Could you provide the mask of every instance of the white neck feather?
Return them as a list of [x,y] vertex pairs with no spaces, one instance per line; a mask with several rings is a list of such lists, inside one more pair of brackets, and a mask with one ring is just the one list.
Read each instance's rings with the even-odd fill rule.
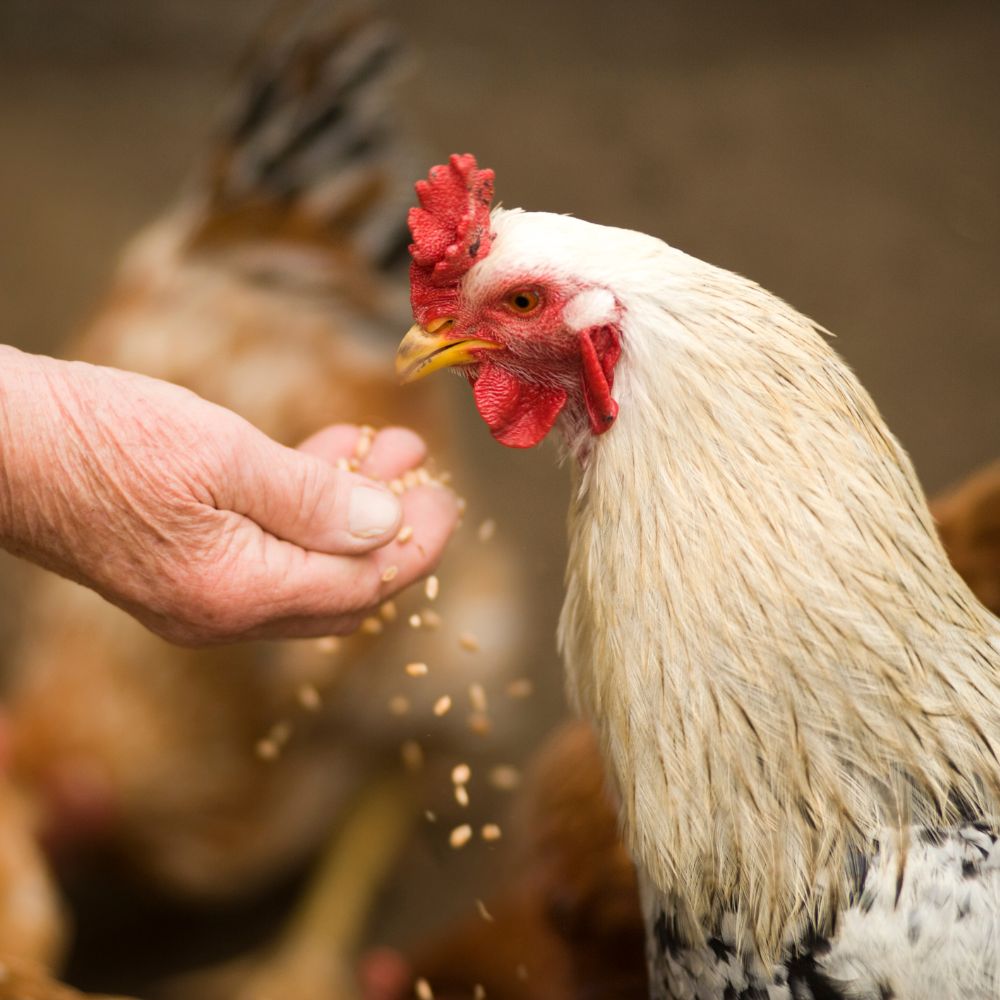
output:
[[[578,473],[571,511],[567,595],[560,627],[571,697],[597,727],[621,797],[626,838],[645,875],[691,920],[690,933],[712,921],[719,903],[735,908],[742,927],[766,954],[811,919],[822,921],[845,900],[847,852],[912,821],[948,822],[958,796],[966,807],[994,816],[1000,792],[1000,629],[948,565],[911,465],[860,385],[809,320],[750,282],[670,251],[621,298],[624,352],[614,383],[621,410],[616,427],[593,444]],[[669,264],[666,284],[652,271]]]

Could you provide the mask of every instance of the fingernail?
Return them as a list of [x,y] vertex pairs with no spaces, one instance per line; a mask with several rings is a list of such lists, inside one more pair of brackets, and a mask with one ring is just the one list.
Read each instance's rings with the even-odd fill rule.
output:
[[349,529],[354,536],[360,538],[373,538],[387,533],[393,530],[401,518],[400,504],[394,495],[386,490],[362,486],[358,486],[352,491],[349,508]]

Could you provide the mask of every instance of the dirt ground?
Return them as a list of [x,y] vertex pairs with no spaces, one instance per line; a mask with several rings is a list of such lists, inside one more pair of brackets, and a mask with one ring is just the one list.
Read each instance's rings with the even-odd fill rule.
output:
[[[913,457],[927,489],[932,492],[1000,453],[1000,81],[1000,4],[985,2],[709,2],[655,0],[479,3],[429,0],[385,4],[413,51],[412,77],[400,99],[431,163],[466,149],[497,170],[497,195],[506,205],[573,213],[594,221],[646,230],[698,256],[753,277],[838,334],[837,347],[860,375]],[[171,199],[207,134],[233,62],[269,3],[253,0],[0,0],[0,339],[32,351],[54,352],[88,313],[124,240]],[[553,632],[562,570],[564,485],[550,449],[518,455],[493,446],[469,406],[469,440],[497,480],[496,519],[513,530],[550,589]],[[537,654],[550,675],[547,705],[558,705],[553,644]],[[10,587],[0,590],[0,638],[17,611]]]

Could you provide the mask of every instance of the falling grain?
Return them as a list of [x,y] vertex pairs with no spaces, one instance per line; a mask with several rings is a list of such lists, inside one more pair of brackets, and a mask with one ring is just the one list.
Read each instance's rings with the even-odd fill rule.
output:
[[383,622],[377,617],[372,616],[364,618],[360,626],[360,631],[367,635],[379,635],[383,630]]
[[481,523],[477,530],[477,537],[480,542],[488,542],[494,537],[496,530],[496,522],[492,518],[488,518]]
[[420,614],[422,624],[427,628],[433,630],[438,629],[442,623],[442,618],[434,609],[426,608]]
[[449,835],[449,843],[452,848],[457,850],[463,848],[471,840],[473,833],[471,826],[468,824],[463,824],[454,828]]
[[478,652],[480,648],[479,642],[476,636],[469,632],[461,632],[458,637],[458,643],[461,649],[471,652]]
[[482,826],[481,831],[482,839],[489,842],[493,842],[498,840],[502,837],[502,832],[500,826],[494,823],[489,823]]
[[473,1000],[486,1000],[487,995],[485,988],[482,984],[478,983],[474,985],[473,992]]
[[475,712],[486,713],[488,706],[485,691],[482,685],[478,683],[471,683],[468,689],[468,693],[471,706]]
[[437,817],[436,813],[429,809],[424,811],[424,816],[427,821],[431,823],[435,823],[437,821]]
[[399,695],[391,697],[388,703],[388,709],[391,714],[398,717],[408,714],[410,710],[410,701],[405,696]]
[[489,717],[484,713],[472,712],[468,717],[467,723],[470,731],[477,735],[487,735],[492,729],[492,724]]
[[452,769],[451,776],[452,782],[456,785],[464,785],[468,783],[471,777],[471,770],[468,764],[462,763],[457,765]]
[[425,582],[425,593],[428,600],[432,601],[437,598],[439,591],[439,581],[437,575],[430,575]]
[[529,680],[524,678],[511,681],[508,685],[506,690],[509,697],[521,699],[526,698],[531,696],[534,690],[533,683]]
[[258,757],[263,760],[270,761],[276,760],[280,753],[280,747],[274,740],[267,738],[263,738],[257,742],[255,749]]
[[422,620],[420,614],[414,613],[409,616],[408,620],[408,624],[415,629],[420,628],[422,624]]
[[414,985],[415,994],[418,1000],[434,1000],[434,995],[431,987],[427,980],[423,978],[418,978]]
[[420,744],[413,740],[408,740],[402,744],[400,749],[402,762],[405,768],[410,771],[417,771],[422,768],[424,761],[424,754]]
[[310,684],[304,684],[299,687],[297,694],[299,704],[308,711],[315,712],[321,708],[322,703],[320,694],[316,687]]
[[413,662],[406,664],[404,669],[407,674],[412,677],[417,677],[426,676],[428,673],[428,667],[426,663],[420,662]]
[[412,538],[414,529],[412,525],[407,524],[403,525],[398,534],[396,539],[400,544],[404,544]]
[[515,766],[504,764],[493,766],[489,773],[489,782],[494,788],[504,791],[510,791],[515,789],[520,785],[521,777],[519,770]]
[[396,495],[402,495],[405,490],[404,483],[399,479],[394,479],[389,481],[389,488],[392,493]]
[[397,577],[399,570],[398,566],[394,565],[390,565],[381,573],[381,581],[387,583],[392,581]]
[[457,785],[454,789],[454,796],[457,804],[463,808],[467,808],[469,806],[470,798],[466,786],[462,785]]
[[340,644],[340,638],[333,636],[325,636],[316,640],[316,647],[320,652],[328,654],[336,652],[339,648]]
[[394,601],[385,601],[380,608],[380,614],[384,621],[389,622],[395,621],[398,616],[398,611]]
[[452,708],[452,701],[451,697],[447,695],[443,695],[434,703],[433,710],[434,715],[440,717],[446,714]]
[[487,908],[485,904],[482,900],[477,898],[475,901],[475,906],[480,917],[484,920],[491,923],[494,922],[494,918]]

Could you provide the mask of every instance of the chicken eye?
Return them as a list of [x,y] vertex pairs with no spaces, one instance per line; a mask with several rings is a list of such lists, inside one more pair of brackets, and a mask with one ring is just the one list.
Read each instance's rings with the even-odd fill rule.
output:
[[505,300],[505,305],[512,311],[521,315],[526,315],[535,311],[540,304],[540,297],[535,291],[528,289],[520,289],[509,294]]

